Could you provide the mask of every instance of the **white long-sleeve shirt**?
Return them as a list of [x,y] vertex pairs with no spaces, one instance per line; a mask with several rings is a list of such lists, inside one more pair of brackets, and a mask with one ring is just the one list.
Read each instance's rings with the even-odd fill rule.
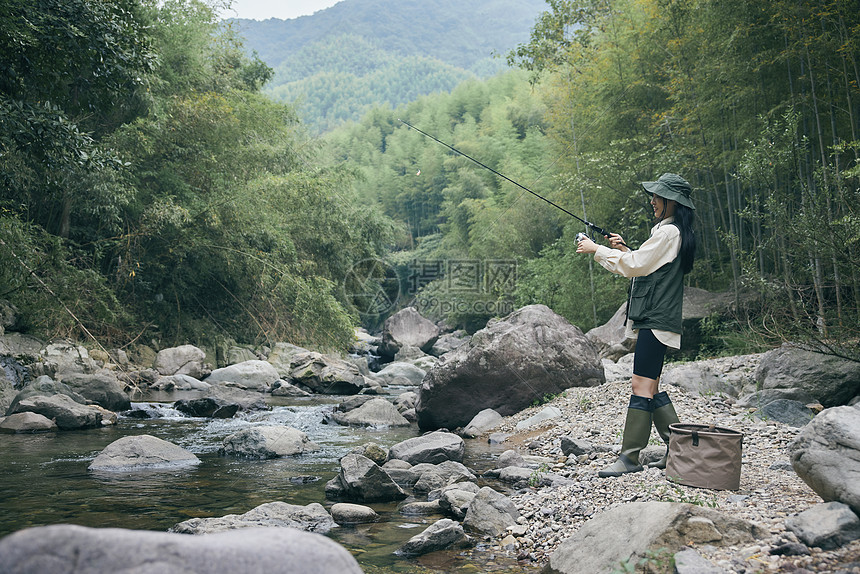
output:
[[[671,217],[659,221],[652,229],[650,237],[637,250],[623,251],[599,245],[593,259],[606,269],[614,273],[627,277],[641,277],[649,275],[664,265],[673,261],[679,254],[681,243],[680,232],[676,225],[671,225],[675,218]],[[668,347],[680,349],[681,334],[653,329],[652,332],[659,341]],[[627,321],[625,335],[629,338],[634,339],[638,337],[638,330],[632,329],[632,321]]]

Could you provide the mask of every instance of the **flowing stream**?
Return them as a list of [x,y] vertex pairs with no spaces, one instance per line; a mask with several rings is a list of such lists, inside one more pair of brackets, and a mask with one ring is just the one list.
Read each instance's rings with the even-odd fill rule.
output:
[[[117,425],[98,429],[32,434],[0,434],[0,537],[26,527],[68,523],[90,526],[164,531],[188,518],[242,514],[263,503],[277,501],[303,505],[318,501],[328,508],[334,503],[325,499],[324,484],[338,472],[340,458],[356,446],[372,441],[386,447],[420,434],[416,426],[403,429],[372,429],[322,424],[324,413],[344,397],[324,396],[285,399],[268,397],[272,410],[238,414],[234,419],[206,419],[186,417],[171,408],[173,401],[194,395],[176,393],[168,395],[152,395],[134,406],[148,410],[154,418],[142,419],[121,417]],[[394,503],[368,504],[382,517],[378,523],[338,527],[328,535],[351,551],[366,573],[495,572],[537,572],[536,567],[522,565],[506,555],[496,555],[484,544],[468,551],[437,552],[417,559],[400,558],[392,554],[401,544],[443,516],[402,516]],[[196,454],[203,462],[194,468],[126,473],[95,473],[88,470],[89,464],[104,447],[125,435],[149,434],[179,445]],[[223,437],[249,425],[279,423],[300,429],[322,447],[320,451],[296,457],[260,460],[218,455]],[[477,475],[494,465],[491,460],[507,448],[488,445],[485,441],[467,440],[465,464]],[[389,389],[394,394],[411,389]]]

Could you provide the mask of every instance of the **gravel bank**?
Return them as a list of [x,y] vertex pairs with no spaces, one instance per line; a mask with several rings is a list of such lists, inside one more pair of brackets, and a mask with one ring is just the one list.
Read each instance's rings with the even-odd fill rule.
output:
[[[505,443],[522,453],[547,458],[532,477],[538,481],[543,473],[554,473],[571,480],[566,485],[522,488],[511,496],[522,515],[517,526],[499,549],[515,554],[525,562],[544,564],[555,548],[592,516],[622,503],[653,501],[685,502],[702,505],[736,517],[756,522],[768,529],[773,537],[747,548],[703,546],[695,547],[699,553],[728,572],[860,572],[860,540],[835,551],[823,552],[812,548],[810,554],[788,556],[770,553],[786,543],[797,543],[797,538],[784,525],[785,519],[823,501],[793,472],[786,448],[801,430],[778,422],[757,420],[748,409],[735,407],[730,397],[692,395],[677,387],[666,386],[682,422],[710,423],[740,431],[744,434],[741,483],[739,491],[716,491],[682,486],[666,482],[663,470],[650,469],[616,478],[597,478],[597,471],[616,459],[630,392],[629,381],[607,383],[598,387],[571,389],[541,406],[532,407],[505,419],[493,432],[512,433]],[[517,432],[514,426],[549,405],[561,409],[562,417],[534,428]],[[576,458],[563,456],[560,444],[563,436],[587,440],[599,451]],[[657,448],[663,444],[653,429],[650,444]]]

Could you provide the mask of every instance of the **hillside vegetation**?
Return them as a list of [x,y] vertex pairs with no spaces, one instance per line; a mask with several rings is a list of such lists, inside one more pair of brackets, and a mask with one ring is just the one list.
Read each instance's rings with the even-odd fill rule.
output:
[[274,79],[264,91],[279,101],[297,104],[301,117],[314,131],[325,131],[348,120],[357,120],[375,104],[399,105],[433,92],[448,92],[468,77],[488,77],[507,67],[503,56],[514,46],[527,40],[530,29],[545,4],[542,0],[480,0],[472,2],[403,0],[395,2],[379,0],[346,0],[313,15],[289,20],[234,20],[234,26],[247,40],[247,47],[275,70]]

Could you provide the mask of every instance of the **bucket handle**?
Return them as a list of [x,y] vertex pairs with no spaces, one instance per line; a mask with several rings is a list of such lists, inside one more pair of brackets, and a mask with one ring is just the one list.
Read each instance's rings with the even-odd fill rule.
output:
[[[699,436],[697,430],[692,430],[692,444],[695,448],[699,446]],[[715,432],[715,423],[711,423],[706,430],[709,432]]]

